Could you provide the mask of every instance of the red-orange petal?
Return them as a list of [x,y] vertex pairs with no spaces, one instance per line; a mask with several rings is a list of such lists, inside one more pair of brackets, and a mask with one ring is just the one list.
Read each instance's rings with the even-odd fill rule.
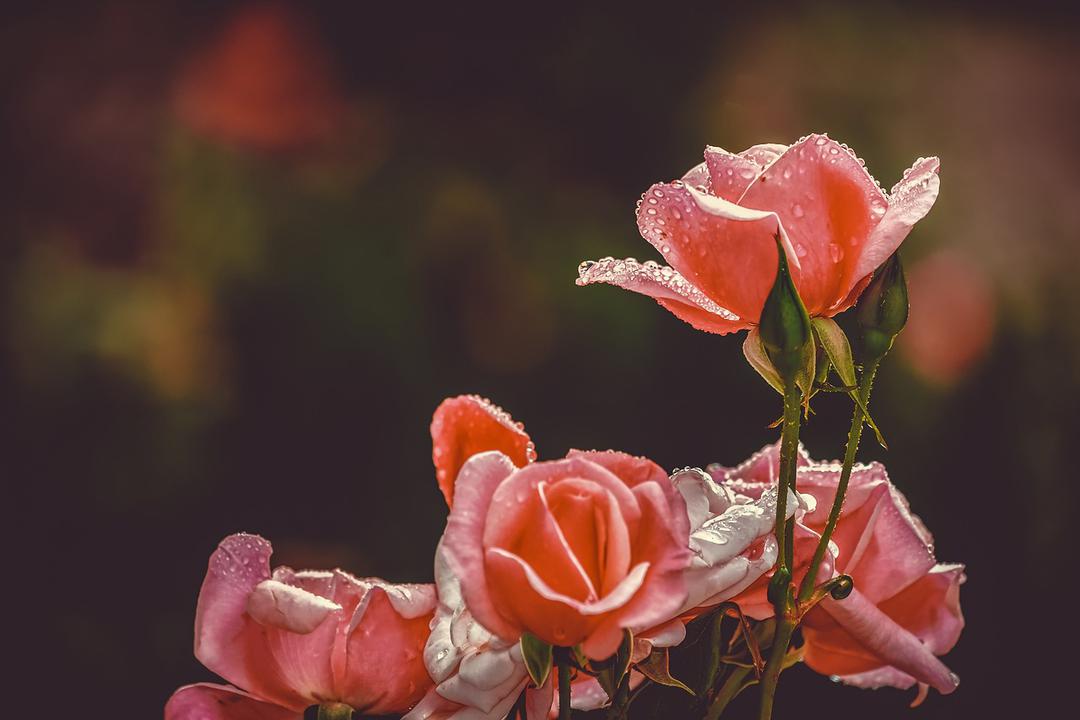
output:
[[438,483],[448,505],[452,506],[456,478],[462,466],[472,455],[496,449],[505,454],[519,468],[535,459],[534,447],[522,424],[514,422],[510,415],[487,399],[474,395],[463,395],[444,400],[435,411],[430,428],[433,446],[432,454]]

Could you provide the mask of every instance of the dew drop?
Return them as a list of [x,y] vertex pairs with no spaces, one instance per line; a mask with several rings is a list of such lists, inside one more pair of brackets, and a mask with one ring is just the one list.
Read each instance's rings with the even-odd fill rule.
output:
[[756,174],[752,168],[746,167],[740,170],[740,175],[745,179],[749,180],[754,178]]
[[821,146],[826,144],[827,142],[827,138],[823,136],[820,137],[816,139],[816,145]]
[[792,211],[793,215],[797,218],[802,218],[805,214],[803,207],[800,204],[796,203],[792,206]]
[[797,256],[801,258],[806,256],[808,252],[806,248],[802,243],[798,243],[795,248]]
[[830,257],[834,263],[838,263],[844,258],[844,251],[838,243],[830,243],[829,246]]
[[784,169],[782,174],[784,179],[790,179],[792,176],[792,171],[790,167],[788,167]]

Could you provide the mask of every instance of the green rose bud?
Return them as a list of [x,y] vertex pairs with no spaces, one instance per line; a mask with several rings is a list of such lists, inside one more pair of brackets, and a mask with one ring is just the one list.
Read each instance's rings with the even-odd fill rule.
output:
[[906,325],[909,309],[907,286],[899,254],[893,253],[875,272],[873,279],[858,301],[855,312],[856,320],[860,329],[860,361],[865,364],[879,360],[890,350],[896,337]]
[[785,252],[777,233],[778,269],[775,281],[765,301],[759,323],[761,341],[769,360],[785,384],[795,382],[806,394],[811,390],[813,380],[816,349],[810,319],[791,277]]

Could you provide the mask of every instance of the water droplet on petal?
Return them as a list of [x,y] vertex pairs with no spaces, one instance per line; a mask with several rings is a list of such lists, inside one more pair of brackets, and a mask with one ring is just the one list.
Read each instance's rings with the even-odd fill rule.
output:
[[784,179],[790,179],[792,176],[792,171],[790,167],[786,167],[783,171],[782,175]]
[[792,214],[797,218],[802,218],[805,214],[804,210],[800,204],[796,203],[792,207]]
[[838,263],[844,258],[844,251],[838,243],[830,243],[829,245],[830,257],[834,263]]
[[801,258],[806,256],[808,252],[806,248],[802,243],[798,243],[795,247],[796,252],[797,256]]

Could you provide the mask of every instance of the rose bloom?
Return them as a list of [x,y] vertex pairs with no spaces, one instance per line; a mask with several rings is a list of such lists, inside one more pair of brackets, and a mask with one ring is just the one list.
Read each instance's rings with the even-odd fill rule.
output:
[[[854,466],[839,522],[831,539],[833,547],[818,581],[838,572],[852,577],[855,589],[843,601],[827,597],[806,614],[802,622],[806,664],[816,671],[855,686],[873,688],[888,686],[905,689],[919,683],[918,704],[930,687],[947,694],[958,686],[958,679],[936,656],[946,654],[957,642],[964,623],[959,604],[959,587],[965,580],[962,565],[936,563],[931,534],[909,508],[905,497],[892,485],[881,463]],[[798,520],[795,550],[796,582],[802,580],[831,509],[841,470],[840,464],[814,462],[800,450],[797,485],[800,494],[813,496],[814,502]],[[752,496],[775,486],[780,446],[769,446],[738,468],[709,467],[714,479],[736,492]],[[772,608],[766,599],[767,575],[735,599],[746,614],[760,618],[772,616]]]
[[[553,677],[540,689],[531,686],[517,639],[503,640],[481,625],[465,605],[458,577],[450,567],[442,544],[435,554],[435,584],[438,591],[438,604],[423,657],[435,686],[407,716],[408,720],[438,720],[460,718],[502,720],[524,690],[528,718],[544,718],[558,714]],[[436,409],[431,423],[432,451],[436,477],[449,505],[453,499],[455,482],[464,462],[480,452],[499,450],[521,468],[536,460],[536,450],[523,425],[510,417],[509,413],[479,395],[462,395],[448,398]],[[643,660],[655,648],[666,648],[683,641],[687,631],[677,619],[646,629],[635,635],[632,662]],[[590,711],[608,704],[609,698],[594,677],[576,673],[572,680],[572,708]],[[631,685],[637,685],[644,677],[632,670]]]
[[420,654],[428,635],[436,599],[432,585],[394,585],[375,578],[359,579],[341,571],[295,571],[283,566],[270,571],[271,544],[257,535],[238,534],[226,538],[212,555],[199,597],[195,625],[195,655],[206,667],[238,687],[198,684],[179,688],[166,705],[165,720],[193,720],[300,719],[308,706],[326,703],[343,703],[364,714],[400,714],[416,704],[431,685]]
[[571,452],[565,460],[537,462],[519,470],[502,452],[492,451],[470,457],[457,476],[454,503],[442,542],[451,568],[460,579],[466,607],[481,624],[503,639],[518,640],[525,631],[555,646],[579,646],[587,657],[602,660],[616,652],[625,630],[642,631],[670,619],[682,605],[687,593],[684,572],[690,558],[685,504],[665,472],[649,460],[616,452]]
[[450,570],[460,581],[465,605],[477,622],[502,640],[516,642],[525,631],[559,647],[579,645],[589,658],[605,659],[616,651],[625,628],[640,632],[670,622],[687,596],[683,572],[690,559],[685,503],[665,472],[650,460],[612,451],[571,451],[564,460],[533,462],[536,454],[522,426],[489,402],[473,395],[444,401],[432,422],[433,454],[443,492],[454,500],[441,546]]
[[853,305],[875,269],[897,249],[910,230],[931,208],[939,191],[938,158],[919,158],[887,195],[849,148],[822,135],[810,135],[789,146],[774,144],[756,145],[736,155],[715,147],[706,147],[703,161],[677,181],[655,184],[644,194],[636,212],[640,234],[661,253],[671,266],[608,258],[580,265],[578,284],[607,283],[650,296],[681,319],[704,331],[724,334],[755,326],[776,275],[778,260],[774,237],[779,232],[797,288],[810,316],[834,316]]
[[[464,602],[460,580],[451,568],[441,544],[435,557],[435,575],[439,601],[423,657],[435,686],[408,716],[408,720],[439,720],[459,718],[502,720],[523,692],[529,718],[543,718],[558,713],[553,676],[542,689],[533,687],[528,678],[517,638],[504,639],[493,634],[477,621]],[[436,409],[431,426],[434,465],[439,486],[450,505],[460,467],[473,455],[494,450],[500,451],[520,468],[536,460],[535,449],[523,425],[490,401],[472,394],[447,399]],[[643,660],[653,649],[678,644],[685,637],[685,629],[677,619],[637,633],[631,660]],[[594,677],[576,673],[571,684],[573,709],[587,711],[607,705],[610,700]],[[632,671],[631,685],[639,683],[643,676]]]

